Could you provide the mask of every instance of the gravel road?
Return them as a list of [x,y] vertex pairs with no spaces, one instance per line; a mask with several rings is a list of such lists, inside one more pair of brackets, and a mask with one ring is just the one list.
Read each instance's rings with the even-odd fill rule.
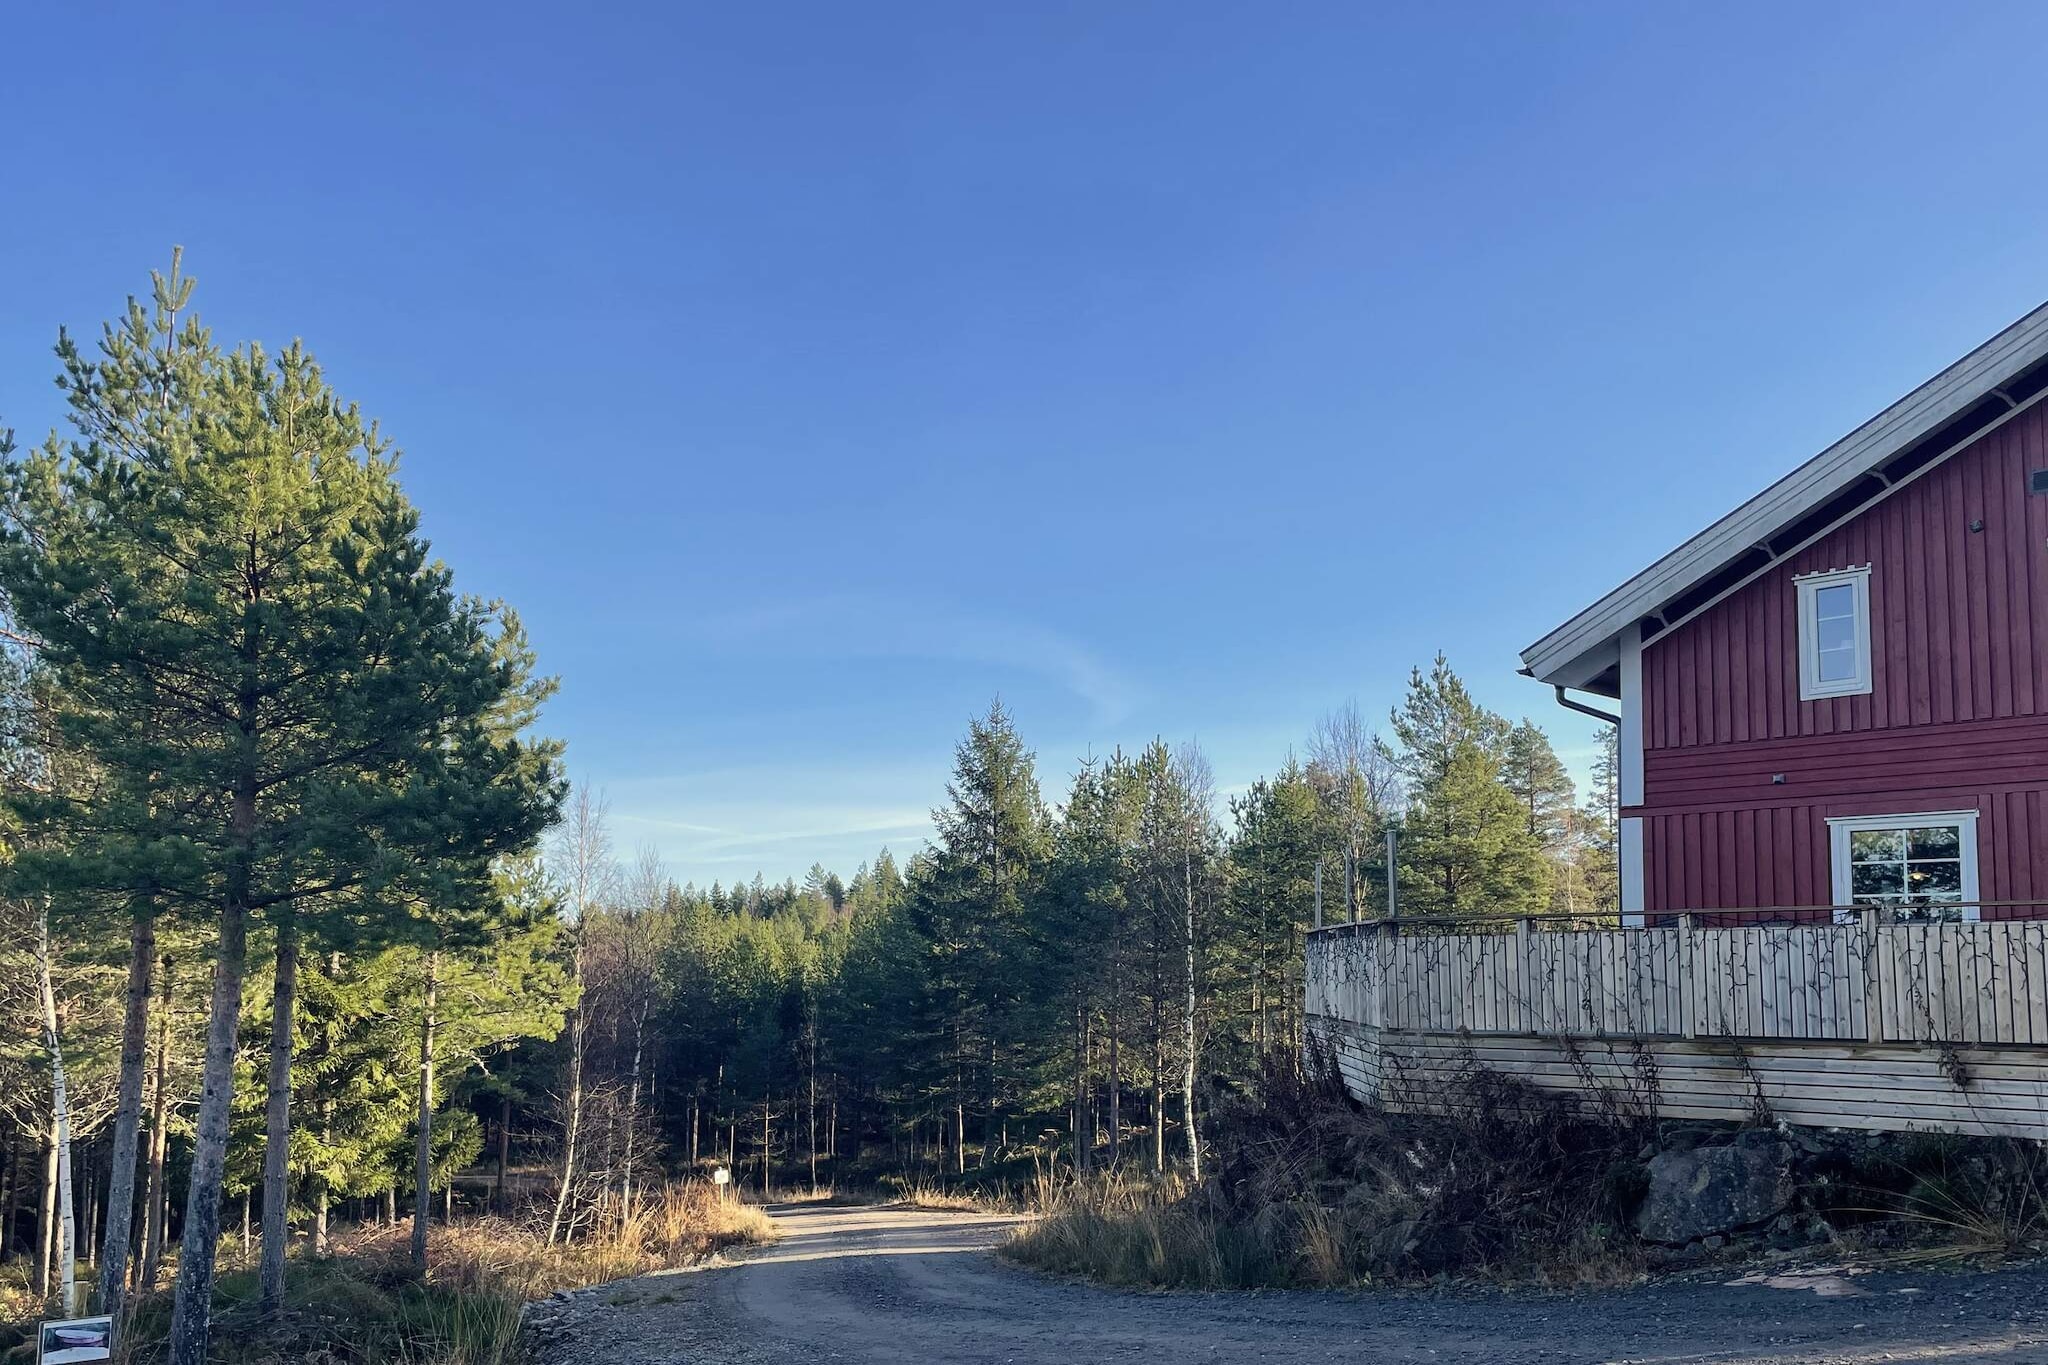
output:
[[796,1362],[947,1362],[970,1365],[1130,1361],[1156,1365],[1242,1360],[1287,1365],[1341,1361],[1455,1365],[1773,1363],[1816,1365],[1906,1361],[2048,1365],[2048,1267],[1965,1274],[1818,1269],[1735,1281],[1672,1283],[1584,1295],[1146,1294],[1111,1291],[1044,1278],[999,1260],[990,1252],[1015,1219],[897,1209],[796,1206],[773,1211],[784,1235],[775,1245],[699,1269],[659,1273],[537,1307],[543,1360],[563,1365],[792,1365]]

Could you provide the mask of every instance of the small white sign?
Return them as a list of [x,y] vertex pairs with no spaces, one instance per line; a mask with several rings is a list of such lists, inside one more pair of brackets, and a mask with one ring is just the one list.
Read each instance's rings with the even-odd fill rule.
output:
[[41,1323],[39,1338],[38,1365],[77,1365],[82,1362],[98,1362],[111,1360],[112,1320],[110,1316],[94,1317]]
[[723,1167],[714,1168],[711,1178],[714,1184],[722,1186],[730,1183],[731,1177],[729,1170]]

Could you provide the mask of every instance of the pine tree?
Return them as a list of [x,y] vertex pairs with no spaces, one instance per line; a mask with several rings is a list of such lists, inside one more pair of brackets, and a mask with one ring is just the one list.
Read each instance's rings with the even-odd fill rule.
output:
[[1399,746],[1392,755],[1408,783],[1408,807],[1403,827],[1400,872],[1404,913],[1419,915],[1515,915],[1542,910],[1548,903],[1552,878],[1538,838],[1530,832],[1528,814],[1502,778],[1509,726],[1499,717],[1478,706],[1440,653],[1427,677],[1414,670],[1408,696],[1390,719]]
[[[172,1365],[198,1365],[205,1359],[251,922],[261,916],[291,935],[293,907],[315,898],[355,895],[374,905],[423,858],[517,851],[535,838],[558,802],[549,753],[491,736],[486,721],[514,680],[494,654],[499,625],[487,606],[458,600],[394,481],[391,449],[356,409],[337,398],[304,346],[223,352],[181,308],[188,290],[175,266],[156,280],[154,309],[134,302],[91,357],[65,335],[57,347],[76,437],[6,459],[0,482],[7,523],[0,544],[0,588],[72,704],[60,719],[66,736],[128,791],[155,791],[155,811],[120,802],[67,861],[78,867],[135,866],[168,899],[213,906],[215,975],[169,1354]],[[174,369],[180,389],[164,422],[154,378]]]
[[1617,728],[1610,726],[1603,729],[1600,738],[1601,749],[1593,764],[1589,797],[1579,813],[1582,836],[1577,849],[1581,876],[1591,910],[1612,911],[1620,909],[1619,856],[1619,760]]
[[1579,845],[1581,840],[1574,782],[1543,731],[1526,718],[1510,730],[1503,745],[1502,778],[1526,813],[1528,832],[1536,838],[1552,871],[1553,909],[1570,912],[1587,908]]

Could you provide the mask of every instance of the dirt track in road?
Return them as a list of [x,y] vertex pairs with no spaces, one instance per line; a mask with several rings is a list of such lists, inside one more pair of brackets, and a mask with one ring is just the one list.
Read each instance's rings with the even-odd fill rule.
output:
[[1583,1295],[1145,1294],[1112,1291],[1046,1278],[999,1260],[991,1251],[1016,1220],[887,1208],[797,1206],[774,1211],[784,1236],[777,1244],[711,1266],[644,1277],[599,1290],[546,1355],[551,1362],[632,1365],[795,1365],[799,1362],[957,1362],[961,1365],[1082,1365],[1118,1360],[1158,1365],[1237,1360],[1292,1365],[1337,1361],[1488,1365],[1640,1364],[1645,1365],[1861,1365],[1865,1362],[2048,1364],[2048,1267],[1985,1273],[1811,1271],[1758,1283],[1681,1283]]

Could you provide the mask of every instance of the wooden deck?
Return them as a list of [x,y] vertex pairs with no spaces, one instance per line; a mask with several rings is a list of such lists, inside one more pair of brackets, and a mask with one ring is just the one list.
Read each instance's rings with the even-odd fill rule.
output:
[[1332,1052],[1353,1094],[1393,1108],[1431,1108],[1454,1077],[1479,1066],[1559,1089],[1624,1091],[1668,1116],[1737,1119],[1758,1115],[1818,1126],[2002,1133],[2048,1139],[2048,919],[2011,919],[1966,923],[1885,923],[1871,913],[1852,923],[1729,923],[1724,911],[1706,925],[1677,919],[1660,927],[1616,928],[1536,920],[1473,923],[1379,922],[1323,928],[1309,936],[1305,1005],[1312,1037]]

